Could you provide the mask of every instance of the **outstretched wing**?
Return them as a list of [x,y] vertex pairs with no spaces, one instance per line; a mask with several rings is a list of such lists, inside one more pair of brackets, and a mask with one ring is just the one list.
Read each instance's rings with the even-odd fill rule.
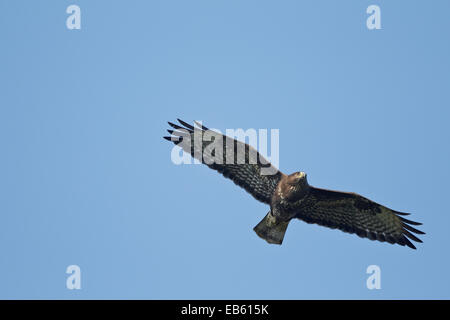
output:
[[283,175],[279,170],[275,168],[261,155],[252,147],[244,143],[211,130],[196,122],[197,127],[195,127],[179,119],[178,120],[182,126],[168,122],[171,127],[176,130],[167,130],[172,136],[163,138],[173,142],[196,159],[230,179],[236,184],[243,188],[259,201],[270,204],[271,199],[277,185]]
[[356,233],[358,236],[380,241],[399,244],[403,246],[406,245],[411,248],[416,249],[409,239],[419,242],[423,242],[412,233],[423,234],[425,233],[410,226],[422,224],[404,218],[403,216],[408,214],[395,211],[374,202],[355,193],[348,193],[328,190],[311,187],[309,195],[300,203],[296,217],[308,223],[314,223],[334,229],[337,228],[345,232],[352,233]]

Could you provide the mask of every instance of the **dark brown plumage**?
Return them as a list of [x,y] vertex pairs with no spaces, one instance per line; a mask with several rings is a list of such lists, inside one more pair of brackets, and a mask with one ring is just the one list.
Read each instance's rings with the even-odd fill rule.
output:
[[[180,125],[169,122],[170,126],[176,130],[167,130],[172,135],[164,138],[178,145],[195,158],[230,179],[236,184],[243,188],[259,201],[270,205],[270,210],[265,217],[254,229],[257,234],[270,243],[281,244],[289,222],[294,218],[350,233],[373,240],[415,248],[411,241],[422,242],[415,234],[425,234],[411,226],[421,224],[402,217],[409,214],[392,210],[355,193],[351,193],[328,190],[313,187],[308,184],[306,174],[302,172],[297,172],[287,176],[275,168],[253,148],[247,144],[213,131],[196,122],[197,128],[179,119]],[[223,147],[210,150],[212,143],[217,142]],[[263,169],[272,171],[270,175],[262,174]]]

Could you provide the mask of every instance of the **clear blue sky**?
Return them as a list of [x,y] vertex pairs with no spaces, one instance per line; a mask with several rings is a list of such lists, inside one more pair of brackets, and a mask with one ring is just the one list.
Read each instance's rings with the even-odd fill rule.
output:
[[[0,150],[0,298],[49,298],[242,299],[450,298],[449,213],[450,150],[450,79],[450,1],[265,1],[257,0],[197,1],[0,1]],[[310,185],[357,192],[396,210],[413,213],[411,219],[423,222],[422,229],[427,232],[417,250],[376,242],[299,221],[291,222],[282,246],[273,246],[258,238],[252,229],[269,210],[232,183],[204,166],[175,166],[170,159],[171,144],[162,139],[168,124],[178,117],[191,121],[197,119],[214,128],[263,128],[280,130],[280,169],[285,172],[307,171]],[[66,267],[73,264],[81,266],[82,290],[66,290]],[[366,8],[372,4],[380,5],[382,29],[369,31],[366,26]],[[81,30],[66,29],[66,7],[73,3],[81,7]],[[381,290],[366,289],[366,267],[372,264],[381,266]]]

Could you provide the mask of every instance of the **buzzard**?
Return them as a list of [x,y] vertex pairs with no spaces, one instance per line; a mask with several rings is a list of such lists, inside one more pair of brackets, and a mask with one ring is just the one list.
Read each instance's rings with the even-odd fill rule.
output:
[[[422,224],[404,218],[408,213],[399,212],[386,207],[355,193],[343,192],[323,189],[314,187],[308,184],[306,172],[297,172],[287,175],[272,166],[265,158],[249,145],[209,129],[198,122],[194,122],[195,127],[179,119],[180,125],[168,122],[174,130],[168,130],[171,136],[163,137],[179,146],[193,157],[228,178],[251,194],[256,199],[271,206],[270,210],[262,220],[253,228],[257,235],[269,243],[281,245],[289,223],[293,218],[354,234],[372,240],[391,243],[416,249],[410,240],[423,242],[413,234],[425,234],[413,227]],[[223,147],[207,151],[216,139]],[[272,169],[271,175],[263,174],[263,169]],[[199,139],[199,143],[195,143],[195,139]],[[252,155],[256,156],[252,162]]]

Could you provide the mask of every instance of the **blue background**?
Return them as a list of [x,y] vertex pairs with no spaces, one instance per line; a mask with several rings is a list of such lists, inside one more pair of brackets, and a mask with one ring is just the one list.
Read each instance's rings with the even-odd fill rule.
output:
[[[449,217],[448,201],[449,194],[450,82],[449,1],[267,1],[255,0],[199,1],[5,1],[0,1],[0,298],[109,298],[182,299],[186,298],[333,299],[450,298]],[[280,129],[280,169],[284,172],[307,171],[310,185],[356,192],[394,209],[413,213],[411,219],[425,223],[421,229],[427,232],[417,250],[372,241],[296,220],[289,225],[283,246],[273,246],[258,238],[252,229],[269,209],[207,167],[196,165],[175,166],[170,159],[171,144],[162,139],[168,122],[178,117],[190,121],[196,119],[213,128],[253,128]],[[82,267],[82,290],[67,290],[65,269],[73,263]],[[81,6],[82,30],[66,29],[66,8],[72,3]],[[366,289],[366,267],[372,264],[381,266],[381,290]],[[372,4],[380,5],[382,30],[368,30],[366,8]]]

